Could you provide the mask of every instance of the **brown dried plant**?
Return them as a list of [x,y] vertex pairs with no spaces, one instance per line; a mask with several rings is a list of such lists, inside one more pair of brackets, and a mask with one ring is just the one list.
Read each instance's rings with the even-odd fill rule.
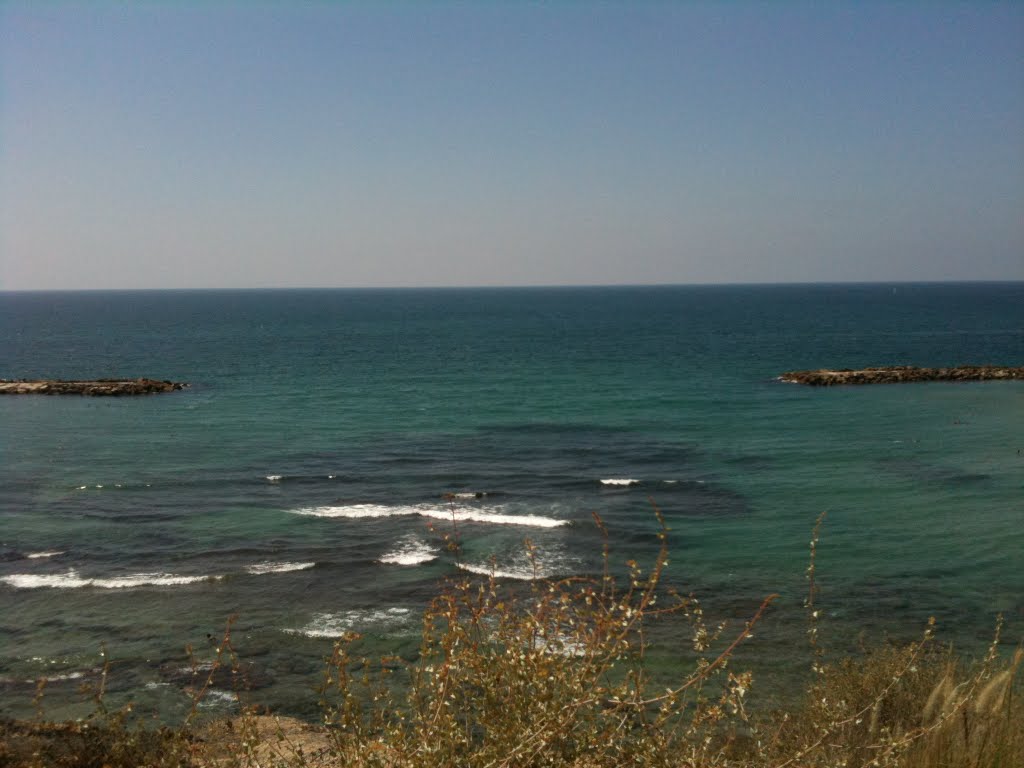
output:
[[[716,654],[708,655],[724,628],[708,630],[698,601],[681,596],[662,585],[668,563],[667,527],[658,509],[660,548],[648,572],[630,560],[625,580],[611,575],[605,526],[595,514],[595,522],[605,535],[603,572],[599,577],[535,580],[526,594],[507,588],[497,578],[456,580],[433,601],[425,615],[418,661],[400,668],[403,685],[393,685],[396,659],[375,664],[350,658],[351,636],[338,643],[330,664],[325,693],[325,722],[334,738],[333,755],[339,765],[477,766],[491,768],[534,766],[713,765],[720,760],[724,750],[722,734],[727,721],[747,719],[745,700],[751,675],[727,671],[733,653],[776,596],[768,596],[747,623]],[[685,616],[691,624],[693,648],[702,653],[694,669],[671,686],[655,691],[645,664],[645,624],[673,615]],[[535,549],[528,541],[526,547],[537,574]]]
[[[111,708],[104,702],[111,665],[104,650],[102,671],[90,691],[96,714],[81,723],[0,723],[0,766],[85,768],[152,766],[411,768],[599,768],[605,766],[658,766],[685,768],[868,768],[995,768],[1024,765],[1024,708],[1015,692],[1024,650],[1005,661],[1000,655],[1001,621],[983,661],[968,667],[935,642],[935,620],[930,620],[919,640],[831,660],[824,648],[815,558],[824,515],[818,517],[812,537],[806,602],[812,676],[803,699],[774,712],[751,707],[752,673],[731,668],[734,654],[777,597],[769,594],[740,629],[709,623],[696,597],[680,595],[665,584],[668,564],[667,525],[655,506],[661,545],[648,570],[629,560],[623,574],[613,575],[604,521],[593,516],[603,538],[601,571],[597,576],[541,580],[534,544],[525,544],[536,578],[525,588],[495,578],[465,577],[447,583],[423,614],[421,647],[415,660],[358,657],[358,635],[349,632],[335,644],[320,691],[321,723],[317,727],[261,715],[244,701],[245,671],[231,640],[231,619],[208,664],[192,663],[191,706],[182,728],[147,729],[130,719],[131,707]],[[662,621],[686,628],[696,661],[672,683],[656,682],[647,662],[649,628]],[[213,686],[224,687],[228,680],[241,715],[208,725],[200,721],[200,705]],[[455,527],[447,540],[457,557],[460,541]],[[35,702],[41,711],[44,684],[39,684]]]

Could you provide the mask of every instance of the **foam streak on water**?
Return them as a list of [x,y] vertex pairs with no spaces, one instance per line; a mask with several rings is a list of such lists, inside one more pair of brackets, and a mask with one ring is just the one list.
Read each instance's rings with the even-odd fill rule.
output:
[[512,568],[500,568],[496,566],[465,563],[458,563],[457,567],[462,570],[473,574],[501,579],[509,579],[527,581],[542,579],[548,577],[542,570],[535,571],[528,567]]
[[257,575],[305,570],[315,567],[315,562],[264,562],[248,566],[244,569],[250,574]]
[[485,509],[458,507],[451,509],[429,505],[390,506],[375,504],[354,504],[351,505],[311,507],[291,510],[293,514],[318,517],[359,519],[404,516],[418,516],[445,521],[466,522],[474,522],[499,525],[513,525],[543,528],[553,528],[567,525],[569,521],[545,516],[509,514]]
[[340,613],[320,613],[315,615],[309,623],[299,629],[287,629],[286,632],[312,638],[337,638],[349,631],[393,630],[406,624],[412,616],[412,610],[403,606],[377,609],[358,609]]
[[567,553],[561,544],[550,547],[539,547],[535,544],[532,551],[532,557],[520,550],[512,557],[492,557],[489,561],[479,562],[469,562],[461,561],[455,564],[460,570],[483,576],[492,576],[497,579],[511,579],[525,581],[554,578],[569,575],[579,570],[580,564],[576,557]]
[[25,589],[47,588],[60,589],[74,589],[88,587],[107,589],[128,589],[151,586],[155,587],[184,585],[219,579],[220,576],[199,575],[189,576],[161,573],[141,573],[117,577],[97,578],[82,578],[74,569],[62,574],[12,574],[0,577],[0,581],[16,588]]
[[430,562],[437,559],[438,555],[437,550],[417,537],[412,536],[403,538],[398,548],[383,555],[380,559],[380,563],[410,566]]

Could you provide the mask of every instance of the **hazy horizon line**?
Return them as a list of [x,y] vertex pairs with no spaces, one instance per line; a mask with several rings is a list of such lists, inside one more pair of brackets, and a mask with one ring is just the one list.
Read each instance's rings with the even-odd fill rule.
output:
[[410,285],[250,286],[70,288],[24,288],[0,289],[0,294],[53,293],[118,293],[141,292],[163,293],[174,292],[257,292],[286,291],[404,291],[519,290],[670,288],[777,287],[798,286],[866,286],[1008,284],[1024,283],[1024,278],[1016,279],[926,280],[857,280],[797,281],[657,283],[586,283],[518,284],[498,285],[492,284],[470,285]]

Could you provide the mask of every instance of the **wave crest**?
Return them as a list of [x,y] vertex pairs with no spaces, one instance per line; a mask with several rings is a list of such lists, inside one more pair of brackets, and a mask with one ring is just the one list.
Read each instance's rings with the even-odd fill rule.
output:
[[73,569],[64,574],[13,574],[0,577],[0,581],[13,587],[23,589],[42,588],[69,589],[91,587],[106,589],[126,589],[149,586],[178,586],[219,579],[222,576],[200,575],[189,576],[163,573],[146,573],[104,578],[83,578]]
[[420,564],[437,559],[438,553],[427,543],[415,537],[406,537],[400,544],[399,548],[382,556],[378,562],[386,564],[404,565],[408,566]]
[[393,629],[406,623],[412,613],[411,608],[397,607],[376,609],[360,609],[339,613],[317,613],[307,625],[299,629],[287,629],[283,631],[289,634],[295,634],[313,638],[337,638],[347,632],[370,628],[383,629]]
[[568,520],[536,515],[507,514],[499,511],[491,511],[481,508],[467,508],[457,507],[453,509],[428,505],[389,506],[376,504],[354,504],[350,505],[326,506],[289,510],[294,514],[319,517],[356,518],[370,518],[404,516],[417,516],[448,521],[453,519],[457,522],[476,522],[488,524],[513,525],[546,528],[553,528],[568,524]]
[[571,574],[579,568],[580,564],[575,558],[568,555],[562,546],[537,552],[534,560],[522,554],[512,556],[511,562],[493,559],[485,563],[477,564],[463,562],[455,563],[459,569],[473,574],[501,579],[509,579],[529,581],[554,578]]
[[309,569],[315,567],[315,562],[263,562],[244,567],[246,572],[253,575],[258,575],[296,571]]

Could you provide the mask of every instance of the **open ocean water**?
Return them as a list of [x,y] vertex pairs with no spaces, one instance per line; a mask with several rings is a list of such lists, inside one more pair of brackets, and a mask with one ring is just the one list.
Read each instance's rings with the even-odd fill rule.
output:
[[[31,713],[36,680],[48,678],[47,711],[54,716],[82,711],[77,686],[96,677],[102,643],[113,662],[112,693],[170,718],[188,709],[181,673],[192,643],[201,662],[213,653],[206,640],[236,613],[233,639],[251,674],[249,700],[294,714],[312,714],[323,660],[343,630],[363,632],[362,649],[415,655],[422,610],[446,578],[493,570],[509,584],[532,577],[523,538],[535,542],[541,576],[595,573],[602,545],[590,515],[598,512],[610,528],[613,564],[633,558],[649,564],[657,545],[653,499],[671,527],[670,583],[703,599],[710,619],[728,618],[735,631],[771,591],[783,596],[742,652],[771,686],[786,686],[808,665],[801,611],[810,532],[818,513],[828,510],[818,561],[826,645],[849,648],[862,631],[870,640],[917,637],[930,614],[938,618],[940,639],[969,652],[985,646],[1000,612],[1007,644],[1024,636],[1024,382],[946,383],[815,389],[775,381],[785,369],[881,365],[1024,364],[1024,283],[505,289],[183,291],[0,294],[0,378],[156,377],[191,382],[187,391],[150,397],[106,399],[32,396],[0,397],[0,715]],[[656,634],[651,662],[670,670],[689,643],[680,627]],[[460,563],[442,545],[454,512],[464,549]],[[221,690],[205,706],[230,712],[231,697]]]

